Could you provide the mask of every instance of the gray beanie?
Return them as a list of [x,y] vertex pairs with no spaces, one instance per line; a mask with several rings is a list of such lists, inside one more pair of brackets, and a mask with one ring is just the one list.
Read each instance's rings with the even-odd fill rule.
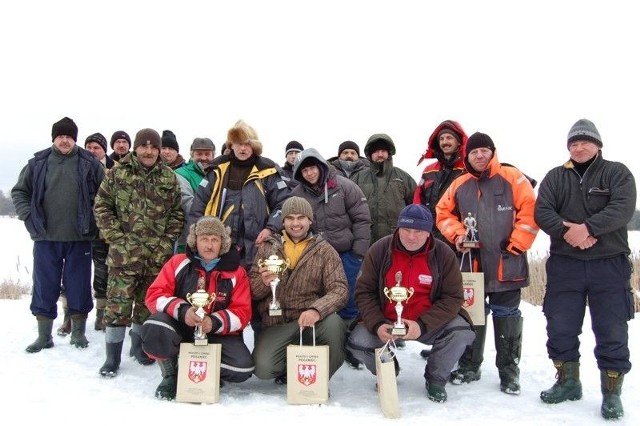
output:
[[306,216],[309,220],[313,221],[313,213],[312,208],[309,202],[305,199],[301,197],[296,196],[292,196],[285,201],[282,207],[282,212],[283,218],[289,215],[294,214],[300,214]]
[[231,246],[231,239],[230,237],[231,231],[230,227],[225,227],[223,223],[215,216],[202,216],[196,223],[191,225],[189,229],[189,233],[187,239],[187,244],[193,252],[197,252],[196,239],[197,235],[215,235],[220,236],[222,241],[220,249],[219,255],[223,255],[229,251]]
[[567,149],[574,142],[579,140],[592,142],[600,148],[602,148],[603,144],[599,133],[594,123],[589,120],[585,119],[580,119],[572,126],[568,134],[567,141]]

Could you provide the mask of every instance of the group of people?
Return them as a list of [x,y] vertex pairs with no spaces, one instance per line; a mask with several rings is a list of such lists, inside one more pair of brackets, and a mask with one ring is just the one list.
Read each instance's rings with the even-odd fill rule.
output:
[[[621,389],[624,375],[630,371],[627,322],[634,315],[626,226],[635,210],[636,190],[633,176],[623,164],[602,159],[602,140],[593,122],[582,118],[571,127],[566,141],[570,159],[544,176],[536,198],[535,181],[510,164],[500,163],[491,136],[478,132],[468,136],[458,121],[444,120],[431,134],[421,160],[429,160],[419,183],[392,162],[397,148],[388,134],[373,134],[364,145],[364,158],[357,143],[348,140],[338,146],[338,155],[327,160],[315,149],[293,140],[286,145],[284,166],[262,155],[262,144],[255,129],[241,119],[230,128],[220,156],[210,138],[194,138],[188,161],[184,161],[174,132],[141,129],[132,141],[124,130],[115,132],[111,139],[112,154],[107,157],[107,139],[98,132],[85,139],[85,150],[77,146],[78,127],[67,116],[52,126],[52,147],[36,153],[21,172],[11,194],[17,212],[35,242],[31,313],[37,318],[38,338],[25,349],[32,353],[53,347],[52,329],[61,290],[65,293],[71,345],[87,348],[86,320],[96,298],[96,330],[105,329],[106,360],[98,372],[108,378],[118,374],[127,326],[131,340],[130,353],[142,366],[158,362],[163,377],[155,395],[163,400],[176,398],[179,343],[193,341],[193,328],[201,328],[210,343],[222,343],[221,381],[241,383],[253,375],[286,384],[286,346],[302,340],[330,346],[329,372],[331,377],[345,361],[354,368],[365,367],[375,375],[375,350],[392,340],[401,349],[405,340],[415,340],[430,346],[420,353],[427,360],[424,374],[427,397],[434,402],[447,401],[446,383],[461,384],[480,380],[487,325],[473,324],[464,307],[462,272],[482,272],[485,285],[485,316],[492,315],[500,391],[518,396],[523,326],[520,291],[529,284],[527,254],[540,228],[552,237],[543,310],[547,320],[547,350],[557,372],[554,385],[539,395],[544,403],[581,399],[579,336],[588,299],[596,342],[595,354],[601,371],[602,417],[622,417]],[[397,285],[412,289],[412,296],[402,302],[403,334],[391,330],[400,315],[386,294]],[[209,292],[212,300],[201,317],[187,296],[198,290]],[[286,268],[278,274],[264,265],[271,255],[286,261]],[[248,349],[242,334],[250,323],[254,334],[253,352]],[[278,314],[271,310],[275,298],[279,304]],[[466,244],[471,232],[475,245]]]

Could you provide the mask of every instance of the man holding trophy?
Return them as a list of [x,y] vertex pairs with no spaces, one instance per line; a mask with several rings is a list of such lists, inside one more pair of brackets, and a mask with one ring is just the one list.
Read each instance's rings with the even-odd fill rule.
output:
[[[405,207],[400,213],[395,232],[375,242],[369,249],[363,263],[362,273],[357,282],[356,299],[360,313],[360,317],[348,340],[347,347],[374,375],[376,370],[375,365],[374,350],[381,347],[391,339],[415,340],[433,346],[424,374],[428,399],[437,402],[445,402],[447,398],[445,386],[452,369],[467,345],[473,341],[474,335],[470,318],[462,306],[463,302],[462,279],[456,255],[448,245],[432,236],[433,218],[427,206],[414,204]],[[396,363],[396,375],[400,368]]]
[[230,230],[223,225],[217,217],[204,216],[191,225],[187,239],[186,253],[176,254],[164,266],[148,290],[145,302],[152,314],[142,327],[143,348],[149,356],[158,360],[163,379],[156,391],[155,396],[160,399],[172,400],[176,397],[178,355],[181,342],[193,342],[196,346],[211,343],[220,343],[222,348],[220,380],[231,382],[243,382],[253,374],[253,361],[249,350],[243,340],[242,332],[251,319],[251,299],[248,279],[245,270],[240,264],[240,256],[236,250],[229,250],[231,245]]

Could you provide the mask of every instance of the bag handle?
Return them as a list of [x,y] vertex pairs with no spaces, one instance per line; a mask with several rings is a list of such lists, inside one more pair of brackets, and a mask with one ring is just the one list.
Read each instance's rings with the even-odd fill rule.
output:
[[379,356],[380,361],[384,363],[392,361],[396,356],[397,347],[394,340],[390,339],[382,346]]
[[[313,338],[313,345],[315,348],[316,344],[316,340],[315,325],[311,325],[313,326],[309,326],[312,328]],[[300,340],[299,342],[300,346],[303,346],[302,335],[302,333],[304,329],[304,327],[300,327],[300,331],[299,332],[300,336]]]

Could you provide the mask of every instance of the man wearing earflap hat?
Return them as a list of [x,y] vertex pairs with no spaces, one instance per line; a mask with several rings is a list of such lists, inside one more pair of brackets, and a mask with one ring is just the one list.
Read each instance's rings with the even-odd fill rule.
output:
[[[535,196],[531,182],[514,166],[504,166],[498,161],[495,144],[489,135],[477,132],[467,138],[465,164],[467,172],[454,180],[436,206],[436,223],[443,236],[461,253],[470,253],[473,262],[463,262],[463,267],[468,269],[469,263],[473,263],[474,272],[482,272],[484,276],[484,289],[492,315],[495,334],[496,358],[502,392],[512,395],[520,395],[519,364],[521,355],[523,320],[519,306],[521,298],[521,289],[529,285],[529,272],[526,252],[531,246],[539,229],[533,218]],[[475,342],[466,349],[458,364],[458,369],[452,372],[450,380],[454,385],[480,380],[486,332],[486,325],[477,325]],[[463,246],[467,230],[463,220],[470,215],[475,219],[480,247],[472,250]]]
[[33,241],[33,290],[30,308],[38,323],[38,338],[26,348],[26,352],[33,353],[53,347],[52,331],[53,323],[57,315],[57,302],[63,286],[66,293],[68,311],[71,318],[71,344],[78,348],[86,348],[89,343],[85,334],[87,316],[93,307],[91,291],[91,241],[98,236],[93,211],[94,201],[104,174],[103,166],[91,153],[77,146],[78,128],[72,119],[65,117],[52,125],[52,146],[34,154],[20,173],[17,182],[10,192],[19,219],[23,221]]
[[[220,373],[220,380],[237,383],[245,381],[252,376],[254,368],[253,360],[250,351],[244,343],[242,334],[251,317],[251,298],[248,278],[236,250],[231,249],[230,229],[224,226],[217,217],[205,216],[190,226],[187,244],[186,253],[177,254],[167,261],[147,291],[145,302],[152,313],[142,326],[143,350],[158,361],[163,379],[154,394],[159,399],[173,400],[176,396],[178,356],[181,342],[194,342],[194,326],[200,325],[210,344],[222,344],[222,363]],[[187,295],[201,289],[212,295],[214,302],[204,308],[205,314],[202,319],[196,314],[196,310],[187,299]]]
[[547,277],[543,310],[547,320],[547,352],[555,367],[557,380],[552,387],[540,393],[542,401],[549,404],[581,399],[582,393],[579,370],[580,340],[586,305],[588,304],[596,344],[594,352],[600,373],[600,387],[602,395],[601,414],[605,419],[620,419],[624,414],[621,398],[623,378],[631,369],[627,323],[633,316],[633,301],[630,280],[632,270],[629,259],[631,252],[627,238],[627,225],[633,216],[636,204],[636,187],[633,175],[624,164],[606,160],[602,156],[603,141],[594,123],[586,119],[580,119],[571,127],[567,137],[568,161],[550,170],[541,183],[535,209],[535,221],[551,237],[550,255],[546,265]]

